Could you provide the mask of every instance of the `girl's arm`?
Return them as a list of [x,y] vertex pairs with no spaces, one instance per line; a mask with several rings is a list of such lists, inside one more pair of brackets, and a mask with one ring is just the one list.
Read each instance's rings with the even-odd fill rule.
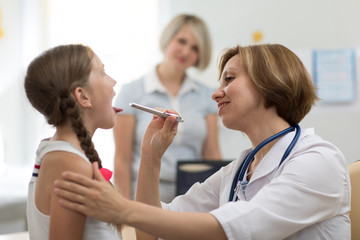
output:
[[40,194],[49,194],[49,202],[50,206],[49,211],[50,219],[49,240],[59,239],[83,239],[84,228],[86,220],[86,215],[73,211],[60,206],[58,196],[53,192],[54,187],[53,182],[60,177],[63,171],[72,171],[80,174],[90,179],[92,176],[92,172],[91,165],[79,156],[71,153],[56,151],[57,152],[52,152],[46,155],[41,164],[41,170],[39,174],[39,183],[37,186],[37,192],[36,203],[39,207],[44,206],[44,201],[48,201],[44,197],[40,197]]

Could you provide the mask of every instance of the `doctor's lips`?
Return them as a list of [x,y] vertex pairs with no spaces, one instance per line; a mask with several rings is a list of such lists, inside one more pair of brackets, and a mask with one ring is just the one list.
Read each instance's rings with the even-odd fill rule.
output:
[[114,112],[117,114],[123,111],[123,109],[121,108],[113,107]]
[[223,102],[219,102],[218,105],[218,109],[220,110],[223,106],[227,104],[228,102],[221,101]]

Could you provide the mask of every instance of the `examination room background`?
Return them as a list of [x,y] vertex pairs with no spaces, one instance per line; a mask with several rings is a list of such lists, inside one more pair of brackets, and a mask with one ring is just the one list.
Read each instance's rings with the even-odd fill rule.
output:
[[[145,73],[155,64],[160,55],[156,37],[164,25],[175,15],[184,12],[197,14],[205,20],[209,27],[213,43],[213,55],[210,67],[203,73],[191,72],[194,76],[215,89],[218,84],[217,60],[222,49],[239,44],[246,45],[254,43],[254,34],[259,34],[263,37],[257,43],[280,43],[299,53],[311,71],[311,51],[321,49],[334,49],[353,48],[356,53],[356,70],[359,71],[360,21],[360,1],[350,0],[254,0],[250,1],[240,0],[150,0],[146,1],[136,0],[123,1],[111,0],[76,0],[64,1],[62,7],[67,2],[78,8],[70,10],[75,15],[94,4],[100,4],[99,11],[93,14],[103,14],[96,20],[100,23],[89,29],[76,29],[79,33],[88,31],[102,41],[95,43],[90,40],[82,43],[92,46],[109,69],[109,74],[118,81],[117,88],[124,82],[128,82]],[[30,166],[33,162],[36,146],[43,135],[44,123],[39,123],[43,120],[34,113],[26,101],[23,90],[23,79],[27,64],[34,57],[57,42],[51,34],[63,29],[49,28],[48,11],[49,3],[55,4],[56,0],[0,0],[0,29],[3,33],[0,39],[0,178],[9,166]],[[319,135],[337,145],[344,154],[349,164],[354,161],[360,159],[360,125],[359,74],[356,72],[355,97],[352,101],[341,103],[319,103],[301,123],[302,128],[314,127]],[[249,142],[243,134],[227,130],[220,122],[220,145],[224,159],[234,159],[241,150],[250,146]],[[113,154],[112,130],[99,131],[95,134],[94,141],[100,155],[110,168],[112,168]],[[126,55],[125,60],[117,61],[115,54],[121,55],[131,40],[148,51],[146,57],[137,54],[133,59]],[[129,21],[119,22],[113,21],[122,14],[130,17]],[[155,21],[146,21],[153,25],[150,32],[142,19],[150,18]],[[129,5],[136,6],[141,10],[128,13]],[[121,9],[114,9],[114,3],[125,7]],[[113,52],[102,51],[105,46],[109,49],[114,48]],[[26,180],[30,177],[30,173],[20,177]],[[132,69],[129,74],[124,72],[125,68]],[[131,29],[135,29],[132,34],[127,34]],[[150,7],[149,2],[156,4]],[[64,25],[65,29],[72,27]],[[109,22],[104,23],[108,18]]]

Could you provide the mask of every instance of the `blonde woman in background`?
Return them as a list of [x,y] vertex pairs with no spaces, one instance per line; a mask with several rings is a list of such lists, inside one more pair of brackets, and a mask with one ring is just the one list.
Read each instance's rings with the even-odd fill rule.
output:
[[132,102],[151,107],[156,107],[166,109],[175,109],[186,120],[179,125],[179,131],[172,144],[162,158],[162,168],[160,176],[160,197],[163,202],[170,202],[175,196],[176,164],[178,160],[192,160],[197,159],[220,160],[221,156],[218,143],[217,108],[215,102],[209,101],[212,91],[209,87],[192,79],[186,72],[191,66],[203,71],[208,66],[211,56],[211,42],[207,27],[203,21],[198,16],[182,14],[176,17],[165,27],[160,39],[160,46],[164,56],[163,60],[146,75],[139,79],[123,86],[114,105],[124,107],[124,112],[118,115],[114,131],[115,144],[116,146],[114,163],[115,175],[115,183],[118,190],[127,198],[133,198],[135,191],[140,162],[141,146],[142,139],[148,124],[152,116],[147,113],[126,107]]

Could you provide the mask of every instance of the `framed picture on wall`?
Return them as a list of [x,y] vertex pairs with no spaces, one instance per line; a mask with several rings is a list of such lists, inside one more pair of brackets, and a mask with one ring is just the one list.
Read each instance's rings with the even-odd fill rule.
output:
[[317,88],[318,95],[323,103],[345,103],[354,101],[356,96],[356,53],[355,49],[333,49],[329,50],[315,50],[313,53],[313,75],[315,84]]

